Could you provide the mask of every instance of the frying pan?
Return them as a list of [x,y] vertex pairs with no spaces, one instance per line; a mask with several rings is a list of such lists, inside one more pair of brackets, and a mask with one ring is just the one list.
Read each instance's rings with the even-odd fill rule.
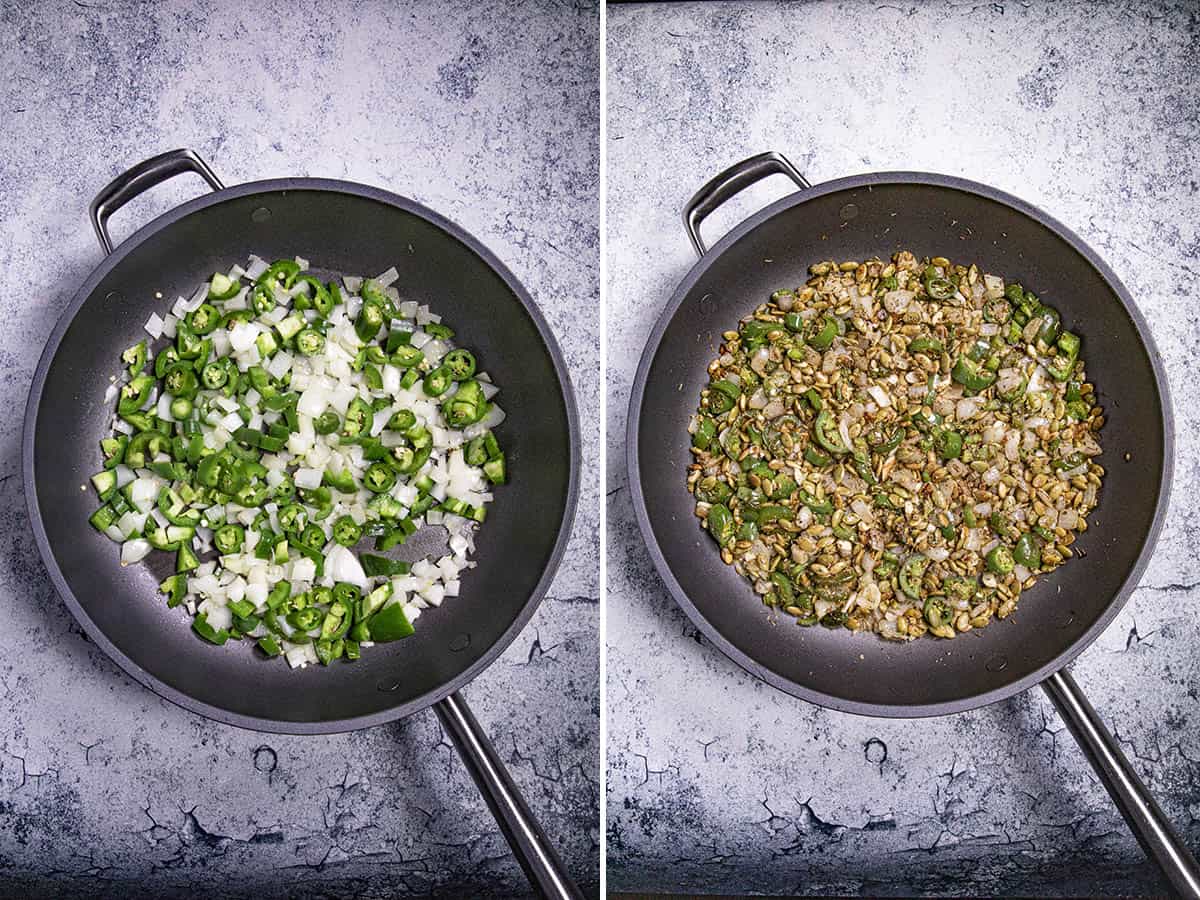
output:
[[[1200,874],[1193,859],[1134,772],[1065,667],[1102,632],[1122,608],[1148,561],[1166,509],[1172,470],[1172,424],[1165,377],[1146,324],[1112,270],[1070,230],[1027,203],[990,187],[943,175],[903,172],[859,175],[812,186],[782,155],[768,152],[734,165],[702,187],[685,207],[684,225],[700,259],[677,287],[651,334],[636,374],[630,401],[628,467],[636,516],[654,564],[679,605],[712,643],[755,676],[795,696],[826,707],[863,715],[914,717],[956,713],[996,702],[1040,683],[1050,696],[1143,846],[1179,892],[1200,897]],[[1064,321],[1083,336],[1089,374],[1108,419],[1103,432],[1105,479],[1098,510],[1075,546],[1085,554],[1024,593],[1015,617],[953,641],[922,640],[900,645],[841,630],[795,627],[791,617],[767,610],[698,526],[684,476],[691,461],[687,428],[723,332],[780,287],[805,283],[809,265],[819,260],[885,258],[898,249],[975,261],[985,270],[1013,275],[1040,296],[1052,298]],[[784,174],[800,189],[756,213],[707,250],[699,231],[702,220],[733,195],[771,174]]]
[[[51,335],[34,376],[25,418],[22,461],[26,495],[37,546],[57,590],[88,635],[132,678],[186,709],[228,724],[260,731],[307,734],[342,732],[390,722],[432,706],[463,757],[532,884],[547,897],[576,897],[577,890],[458,691],[507,647],[535,612],[565,548],[578,494],[579,427],[565,365],[548,327],[524,287],[481,243],[452,222],[409,199],[357,183],[304,178],[261,181],[226,188],[194,152],[179,149],[140,163],[105,186],[91,206],[92,223],[107,255],[76,293]],[[355,663],[297,670],[262,660],[241,642],[209,647],[193,637],[186,616],[166,608],[155,588],[171,567],[167,557],[120,568],[115,546],[86,522],[96,498],[79,487],[98,466],[97,442],[107,432],[112,411],[102,398],[123,349],[141,339],[146,318],[178,294],[190,295],[196,284],[254,252],[268,259],[303,255],[330,273],[372,274],[397,265],[405,297],[432,305],[454,323],[503,390],[508,418],[499,431],[515,476],[499,493],[477,538],[477,568],[465,575],[463,595],[422,616],[416,637],[372,650]],[[214,192],[182,204],[146,225],[114,250],[106,228],[110,213],[162,180],[187,172],[200,175]],[[438,550],[438,529],[428,528],[403,548],[410,560]]]

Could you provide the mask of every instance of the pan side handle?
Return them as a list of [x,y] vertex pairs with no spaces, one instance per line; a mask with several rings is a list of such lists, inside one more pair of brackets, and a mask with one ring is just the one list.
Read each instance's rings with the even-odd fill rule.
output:
[[491,743],[459,693],[453,693],[433,707],[445,731],[452,740],[532,886],[547,900],[582,900],[582,896],[571,880],[548,838],[526,805],[518,789]]
[[190,172],[200,175],[215,192],[221,190],[223,185],[207,164],[191,149],[177,149],[155,156],[136,165],[116,177],[97,194],[89,207],[89,215],[97,236],[106,254],[113,252],[113,244],[107,228],[107,221],[111,214],[150,188],[174,176]]
[[1155,861],[1178,895],[1189,898],[1200,898],[1200,871],[1194,858],[1137,775],[1072,676],[1064,668],[1041,683],[1043,687],[1114,801],[1148,857]]
[[695,193],[685,206],[683,214],[684,225],[693,246],[699,256],[703,256],[707,248],[700,235],[699,228],[702,222],[708,215],[733,196],[757,182],[773,174],[782,174],[788,177],[802,190],[809,188],[810,184],[800,172],[783,156],[776,152],[767,152],[749,158],[733,165],[715,176]]

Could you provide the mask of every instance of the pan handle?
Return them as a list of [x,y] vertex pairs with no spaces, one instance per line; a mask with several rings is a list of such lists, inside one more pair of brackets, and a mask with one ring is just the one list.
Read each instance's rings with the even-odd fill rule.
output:
[[1194,858],[1137,775],[1072,676],[1065,669],[1050,676],[1042,685],[1149,858],[1156,862],[1176,892],[1182,897],[1200,898],[1200,871]]
[[582,900],[582,896],[570,878],[548,838],[532,814],[491,743],[459,693],[453,693],[433,706],[444,730],[452,740],[532,886],[547,900]]
[[782,174],[788,177],[802,190],[809,188],[810,184],[800,172],[782,155],[772,151],[753,156],[731,166],[714,177],[696,192],[686,205],[683,214],[684,225],[693,246],[700,257],[708,250],[699,233],[700,224],[712,212],[730,198],[757,182],[773,174]]
[[106,254],[113,252],[113,244],[107,228],[107,219],[118,209],[150,188],[174,176],[190,172],[200,175],[215,192],[225,187],[206,163],[191,149],[177,149],[155,156],[136,165],[116,177],[98,193],[89,208],[89,215],[98,238]]

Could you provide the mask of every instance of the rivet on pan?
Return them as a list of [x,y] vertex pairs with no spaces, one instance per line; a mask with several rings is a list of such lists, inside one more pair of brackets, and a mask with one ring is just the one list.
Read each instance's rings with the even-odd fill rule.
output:
[[377,683],[377,689],[381,692],[392,692],[398,689],[401,685],[401,681],[398,679],[386,679]]
[[272,214],[270,209],[266,207],[258,207],[252,211],[251,216],[252,221],[259,223],[266,222],[271,218]]
[[999,672],[1003,670],[1007,667],[1008,661],[1007,657],[1003,655],[996,655],[989,659],[985,665],[986,669],[991,672]]
[[717,305],[710,294],[703,295],[698,304],[700,312],[705,315],[709,315],[715,312]]
[[845,221],[849,221],[857,216],[859,212],[857,205],[853,203],[848,203],[841,208],[840,213],[841,218]]
[[1069,611],[1060,622],[1059,627],[1064,629],[1070,627],[1075,621],[1075,611]]
[[123,297],[121,293],[116,291],[112,291],[105,295],[105,301],[114,303],[122,301]]
[[471,643],[471,637],[469,633],[463,633],[454,637],[449,644],[449,649],[453,652],[460,652],[468,648]]

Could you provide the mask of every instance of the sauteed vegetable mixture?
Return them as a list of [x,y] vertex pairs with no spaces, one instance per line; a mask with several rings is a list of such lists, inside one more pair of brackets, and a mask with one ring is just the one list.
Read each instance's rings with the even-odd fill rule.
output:
[[890,261],[818,262],[803,288],[780,290],[725,336],[690,428],[693,458],[686,480],[701,523],[717,543],[724,561],[750,580],[767,605],[784,610],[804,626],[842,627],[906,641],[927,634],[948,639],[1012,614],[1022,590],[1075,555],[1072,546],[1097,504],[1104,469],[1096,461],[1104,417],[1086,377],[1079,335],[1064,328],[1058,311],[1021,285],[941,257],[920,261],[910,252],[899,252]]
[[[362,648],[411,635],[420,610],[458,595],[477,523],[483,523],[492,485],[506,482],[506,459],[492,431],[505,416],[491,401],[497,390],[469,350],[453,347],[454,332],[424,306],[399,299],[394,268],[374,279],[321,280],[301,258],[267,263],[253,256],[247,266],[216,274],[188,300],[180,298],[166,318],[153,314],[145,325],[154,345],[143,340],[123,353],[126,373],[105,399],[118,401],[112,435],[101,442],[105,467],[91,479],[103,505],[89,519],[95,528],[121,544],[121,565],[139,562],[154,549],[175,553],[174,573],[160,584],[170,607],[182,605],[194,615],[193,630],[214,644],[247,637],[268,657],[284,655],[293,667],[359,657]],[[350,549],[369,536],[381,553],[403,543],[425,524],[446,527],[449,553],[408,563]]]

